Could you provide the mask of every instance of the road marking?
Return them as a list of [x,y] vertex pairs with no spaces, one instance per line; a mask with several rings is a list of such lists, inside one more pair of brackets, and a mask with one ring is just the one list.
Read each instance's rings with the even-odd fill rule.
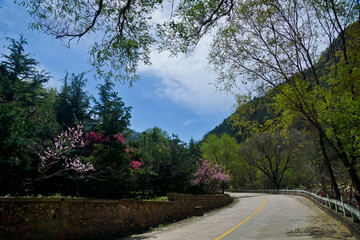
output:
[[263,204],[253,213],[243,221],[239,224],[233,228],[226,232],[220,236],[214,239],[215,240],[219,240],[223,238],[238,228],[246,222],[261,210],[264,206],[266,202],[266,200],[262,197],[260,198],[263,200]]

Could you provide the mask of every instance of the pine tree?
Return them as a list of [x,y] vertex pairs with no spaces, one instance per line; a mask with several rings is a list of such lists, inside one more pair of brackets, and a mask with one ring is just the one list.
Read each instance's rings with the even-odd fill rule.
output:
[[85,76],[85,72],[77,75],[73,74],[72,73],[70,77],[67,73],[64,79],[64,83],[60,93],[59,93],[55,103],[56,109],[56,115],[58,123],[64,127],[65,129],[69,126],[73,126],[75,122],[83,122],[89,120],[89,114],[88,110],[90,102],[89,97],[85,91],[83,90],[86,84],[87,80],[84,76]]
[[98,86],[100,100],[98,101],[94,98],[95,104],[93,111],[96,118],[100,123],[98,128],[103,134],[107,136],[114,135],[119,133],[123,133],[125,129],[129,126],[131,114],[130,116],[131,107],[126,107],[121,97],[119,97],[117,93],[113,91],[114,83],[111,82],[109,78],[106,78],[104,84]]

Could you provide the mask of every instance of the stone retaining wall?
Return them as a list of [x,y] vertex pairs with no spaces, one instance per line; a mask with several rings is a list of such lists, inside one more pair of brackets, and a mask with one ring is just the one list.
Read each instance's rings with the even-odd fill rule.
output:
[[148,201],[126,200],[90,200],[68,199],[39,199],[17,198],[0,198],[0,239],[107,239],[132,233],[145,231],[151,227],[177,220],[183,219],[189,216],[194,216],[195,212],[195,206],[200,206],[205,211],[226,205],[233,202],[229,195],[194,195],[171,193],[168,196],[169,201]]

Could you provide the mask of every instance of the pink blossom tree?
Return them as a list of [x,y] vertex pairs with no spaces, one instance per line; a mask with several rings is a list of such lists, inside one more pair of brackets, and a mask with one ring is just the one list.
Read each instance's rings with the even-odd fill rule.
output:
[[230,179],[229,173],[228,173],[223,165],[219,164],[212,164],[208,161],[204,159],[199,159],[199,160],[196,165],[197,165],[197,169],[194,175],[194,177],[190,182],[192,185],[199,186],[203,191],[208,193],[212,193],[216,192],[220,184],[224,193],[224,187],[225,185]]
[[130,160],[130,165],[133,170],[141,170],[142,168],[143,163],[143,159],[141,157],[137,156],[137,153],[133,151],[135,150],[131,148],[130,149],[128,145],[126,149],[125,150],[125,151],[127,155]]
[[76,123],[76,127],[69,127],[68,130],[64,131],[54,139],[54,144],[39,154],[41,162],[39,168],[39,170],[42,176],[41,179],[49,178],[56,175],[60,175],[69,170],[74,170],[79,173],[84,173],[95,170],[92,164],[88,162],[84,162],[81,158],[77,153],[79,149],[83,148],[85,145],[83,130],[83,126]]
[[135,187],[130,185],[141,185],[146,183],[136,184],[148,175],[149,169],[145,166],[144,162],[135,149],[133,149],[126,144],[123,134],[105,135],[95,131],[84,133],[82,125],[76,123],[75,127],[70,127],[55,138],[52,145],[48,147],[39,154],[41,161],[39,165],[39,169],[41,176],[36,180],[39,181],[56,176],[63,176],[67,178],[100,180],[102,184],[107,184],[112,187],[120,188],[120,191],[127,191]]
[[[106,135],[95,131],[92,131],[85,134],[84,140],[85,144],[85,151],[89,159],[93,162],[97,169],[97,171],[100,175],[99,178],[108,179],[113,178],[121,181],[125,181],[128,177],[129,172],[132,168],[130,163],[132,159],[127,155],[129,155],[123,134],[110,134]],[[136,164],[139,169],[141,164]]]

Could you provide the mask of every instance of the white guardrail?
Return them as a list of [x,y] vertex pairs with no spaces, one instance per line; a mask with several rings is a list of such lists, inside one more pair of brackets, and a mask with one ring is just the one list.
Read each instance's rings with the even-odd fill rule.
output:
[[307,191],[303,190],[249,190],[244,192],[246,192],[272,193],[295,194],[306,195],[311,198],[315,201],[323,205],[325,205],[334,210],[338,212],[343,212],[344,216],[349,217],[351,217],[353,222],[360,222],[360,213],[359,209],[344,202],[342,196],[340,202],[339,200],[331,199],[327,194],[327,197],[320,196],[312,192]]

